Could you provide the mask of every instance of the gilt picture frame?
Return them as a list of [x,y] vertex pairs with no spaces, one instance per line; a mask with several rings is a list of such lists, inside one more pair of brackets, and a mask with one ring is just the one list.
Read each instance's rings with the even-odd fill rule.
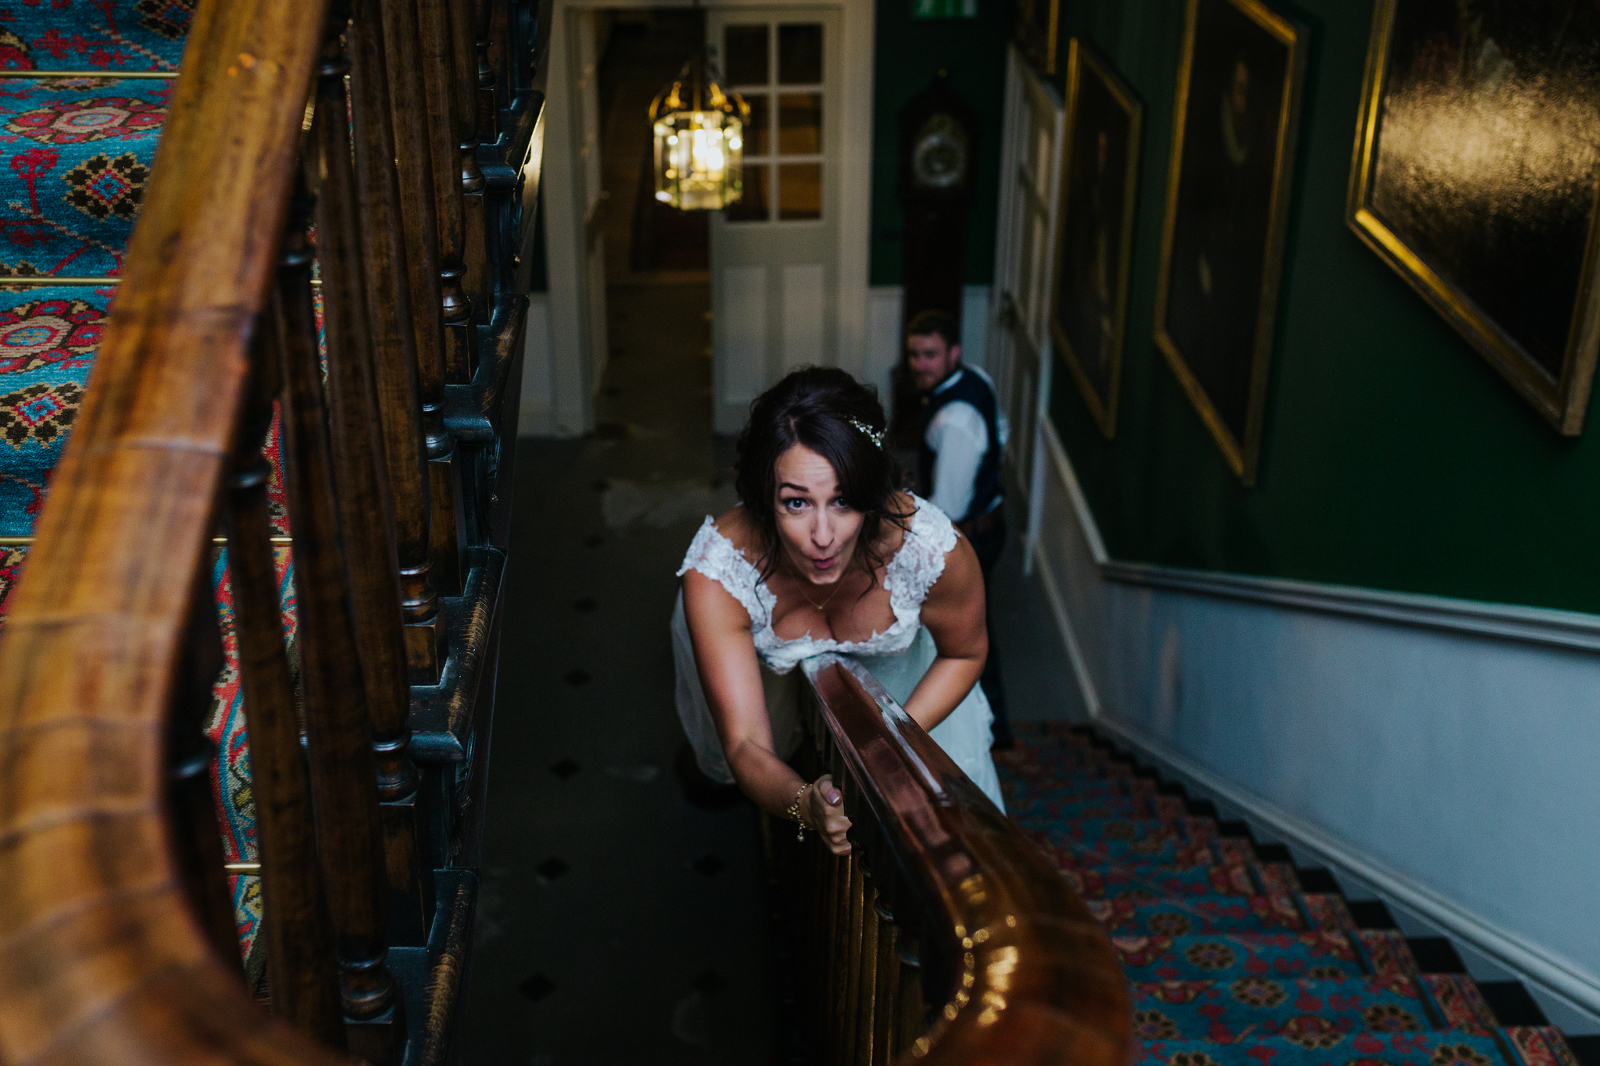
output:
[[1246,487],[1256,483],[1269,368],[1273,346],[1299,117],[1303,95],[1310,30],[1258,0],[1188,0],[1177,93],[1156,302],[1155,342],[1235,474]]
[[1061,0],[1016,0],[1014,40],[1024,56],[1042,75],[1053,76],[1057,73],[1057,41]]
[[1143,105],[1131,87],[1093,46],[1076,37],[1068,42],[1064,154],[1057,215],[1055,287],[1051,298],[1050,327],[1053,341],[1103,436],[1114,438],[1124,347],[1131,257],[1142,139]]
[[1376,0],[1346,206],[1346,221],[1359,237],[1409,284],[1561,435],[1578,436],[1584,426],[1600,343],[1600,284],[1596,268],[1600,239],[1600,25],[1600,9],[1550,0],[1530,0],[1511,11],[1477,0]]

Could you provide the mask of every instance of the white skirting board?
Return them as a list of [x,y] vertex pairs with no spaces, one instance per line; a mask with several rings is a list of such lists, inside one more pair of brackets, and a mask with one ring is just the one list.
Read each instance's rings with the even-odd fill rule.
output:
[[1268,840],[1281,840],[1304,863],[1327,865],[1353,898],[1383,898],[1409,935],[1448,935],[1479,979],[1523,979],[1555,1024],[1574,1034],[1600,1032],[1600,927],[1592,903],[1600,876],[1600,773],[1600,619],[1585,615],[1120,563],[1110,559],[1056,433],[1046,420],[1040,429],[1043,473],[1030,556],[1053,608],[1073,672],[1056,713],[1089,719]]
[[527,437],[556,435],[557,431],[554,408],[551,356],[550,303],[548,293],[532,293],[530,299],[525,334],[525,352],[518,428],[519,436]]

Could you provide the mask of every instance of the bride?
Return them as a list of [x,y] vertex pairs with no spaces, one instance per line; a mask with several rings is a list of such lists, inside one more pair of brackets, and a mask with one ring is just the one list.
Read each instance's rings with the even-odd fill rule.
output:
[[720,783],[736,783],[760,808],[819,831],[836,855],[849,851],[841,795],[828,775],[807,783],[785,762],[800,744],[799,661],[826,651],[849,655],[863,664],[997,806],[1004,808],[990,751],[992,713],[978,682],[987,654],[983,579],[973,550],[945,515],[927,501],[898,490],[898,465],[882,446],[884,415],[875,393],[838,368],[806,368],[791,373],[757,400],[738,442],[736,487],[741,503],[716,519],[706,517],[679,570],[683,583],[672,620],[678,713],[703,773]]

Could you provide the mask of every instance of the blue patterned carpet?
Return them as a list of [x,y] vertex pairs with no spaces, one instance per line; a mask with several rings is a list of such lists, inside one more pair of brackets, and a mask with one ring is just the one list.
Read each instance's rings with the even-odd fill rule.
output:
[[10,0],[0,5],[0,70],[31,70],[176,71],[195,6],[193,0],[53,0]]
[[[0,290],[0,537],[30,538],[84,395],[151,170],[175,83],[172,78],[126,77],[130,73],[176,73],[193,11],[193,0],[0,0],[0,70],[95,72],[84,76],[0,76]],[[213,787],[227,862],[258,860],[248,739],[232,619],[232,596],[225,551],[218,551],[212,575],[224,641],[225,667],[216,684],[208,731],[219,752]],[[231,876],[242,950],[254,975],[264,965],[255,936],[262,913],[258,876]],[[28,544],[0,547],[0,622],[25,568]],[[295,637],[293,570],[287,546],[277,548],[280,599],[291,656]],[[275,534],[287,532],[275,425],[268,441]],[[63,284],[23,283],[23,278],[92,279]]]
[[1214,818],[1190,813],[1195,807],[1085,733],[1053,727],[996,756],[1009,813],[1051,856],[1111,936],[1130,983],[1136,1040],[1135,1066],[1578,1066],[1560,1031],[1548,1026],[1501,1026],[1470,975],[1423,973],[1399,931],[1358,928],[1342,895],[1304,891],[1292,863],[1262,859],[1248,837],[1225,835]]

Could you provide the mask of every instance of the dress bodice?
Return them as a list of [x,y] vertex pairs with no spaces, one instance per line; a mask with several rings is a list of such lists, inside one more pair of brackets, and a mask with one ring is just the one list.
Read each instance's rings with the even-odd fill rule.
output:
[[920,612],[927,593],[943,572],[946,554],[956,545],[957,533],[949,519],[934,505],[913,495],[915,508],[902,544],[885,567],[883,586],[889,593],[895,620],[886,630],[861,641],[844,641],[806,636],[785,641],[774,633],[772,615],[777,600],[754,564],[716,529],[714,520],[708,515],[689,547],[678,575],[693,569],[719,582],[748,611],[756,651],[769,668],[780,674],[789,672],[803,659],[829,651],[863,657],[895,655],[909,649],[921,628]]

